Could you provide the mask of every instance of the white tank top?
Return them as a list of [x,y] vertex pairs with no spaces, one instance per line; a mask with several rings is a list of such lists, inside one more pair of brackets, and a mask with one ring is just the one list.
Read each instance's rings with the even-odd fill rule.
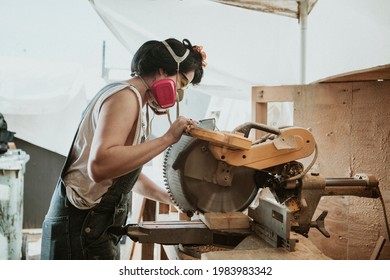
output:
[[79,130],[70,153],[69,158],[71,164],[64,174],[64,181],[66,188],[66,193],[69,200],[74,206],[80,209],[89,209],[99,203],[101,198],[112,184],[114,180],[105,180],[99,183],[93,182],[88,175],[87,167],[93,136],[95,132],[97,122],[100,109],[103,103],[106,99],[124,88],[129,87],[137,97],[139,104],[139,113],[133,145],[141,143],[144,132],[142,104],[141,96],[137,89],[132,85],[126,82],[119,82],[108,85],[99,92],[91,102],[85,111],[84,116],[80,124]]

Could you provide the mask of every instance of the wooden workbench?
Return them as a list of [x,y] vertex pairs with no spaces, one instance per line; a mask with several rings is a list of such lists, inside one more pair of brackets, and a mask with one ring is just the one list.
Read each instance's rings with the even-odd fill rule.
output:
[[295,233],[293,237],[299,240],[295,246],[295,251],[291,252],[283,248],[274,248],[258,237],[253,235],[246,238],[237,246],[232,250],[226,251],[206,252],[201,255],[201,260],[329,260],[331,259],[321,252],[309,239]]
[[309,239],[297,234],[293,234],[293,237],[297,239],[298,241],[295,246],[295,251],[291,252],[283,248],[274,248],[258,237],[254,235],[246,237],[242,242],[233,249],[220,248],[211,246],[209,246],[210,251],[201,253],[200,258],[188,255],[179,250],[178,246],[163,246],[169,260],[194,260],[198,259],[205,260],[332,260],[321,252]]

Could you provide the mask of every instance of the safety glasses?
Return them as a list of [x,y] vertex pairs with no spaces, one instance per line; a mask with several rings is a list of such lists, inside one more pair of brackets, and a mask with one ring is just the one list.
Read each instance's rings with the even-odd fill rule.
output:
[[188,78],[181,72],[178,72],[179,75],[177,76],[179,77],[178,82],[179,86],[177,90],[178,96],[178,100],[181,101],[182,101],[184,95],[184,91],[190,86],[190,82]]

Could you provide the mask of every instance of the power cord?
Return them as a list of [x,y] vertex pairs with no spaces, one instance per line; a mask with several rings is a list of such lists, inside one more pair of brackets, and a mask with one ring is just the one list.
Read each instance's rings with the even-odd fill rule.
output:
[[385,204],[384,199],[379,189],[379,194],[380,194],[379,198],[381,202],[383,211],[384,212],[384,216],[386,228],[388,237],[388,241],[390,241],[390,228],[388,220],[386,208]]

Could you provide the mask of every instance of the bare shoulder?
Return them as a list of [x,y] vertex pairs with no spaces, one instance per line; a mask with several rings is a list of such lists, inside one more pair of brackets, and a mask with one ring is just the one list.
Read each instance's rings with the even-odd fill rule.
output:
[[[133,125],[139,116],[139,105],[136,94],[128,88],[125,88],[113,94],[104,101],[100,109],[98,120],[97,129],[98,136],[106,141],[110,138],[110,143],[114,142],[117,143],[124,143],[128,137],[133,127]],[[116,139],[111,139],[112,137]]]
[[[128,87],[125,88],[120,90],[114,94],[107,98],[107,101],[112,100],[122,102],[131,101],[137,101],[136,104],[138,104],[138,100],[135,92],[133,91]],[[133,102],[129,102],[131,103]]]
[[135,93],[128,86],[112,95],[105,100],[102,105],[101,110],[116,110],[131,109],[131,111],[138,111],[139,107],[139,104],[138,99]]

